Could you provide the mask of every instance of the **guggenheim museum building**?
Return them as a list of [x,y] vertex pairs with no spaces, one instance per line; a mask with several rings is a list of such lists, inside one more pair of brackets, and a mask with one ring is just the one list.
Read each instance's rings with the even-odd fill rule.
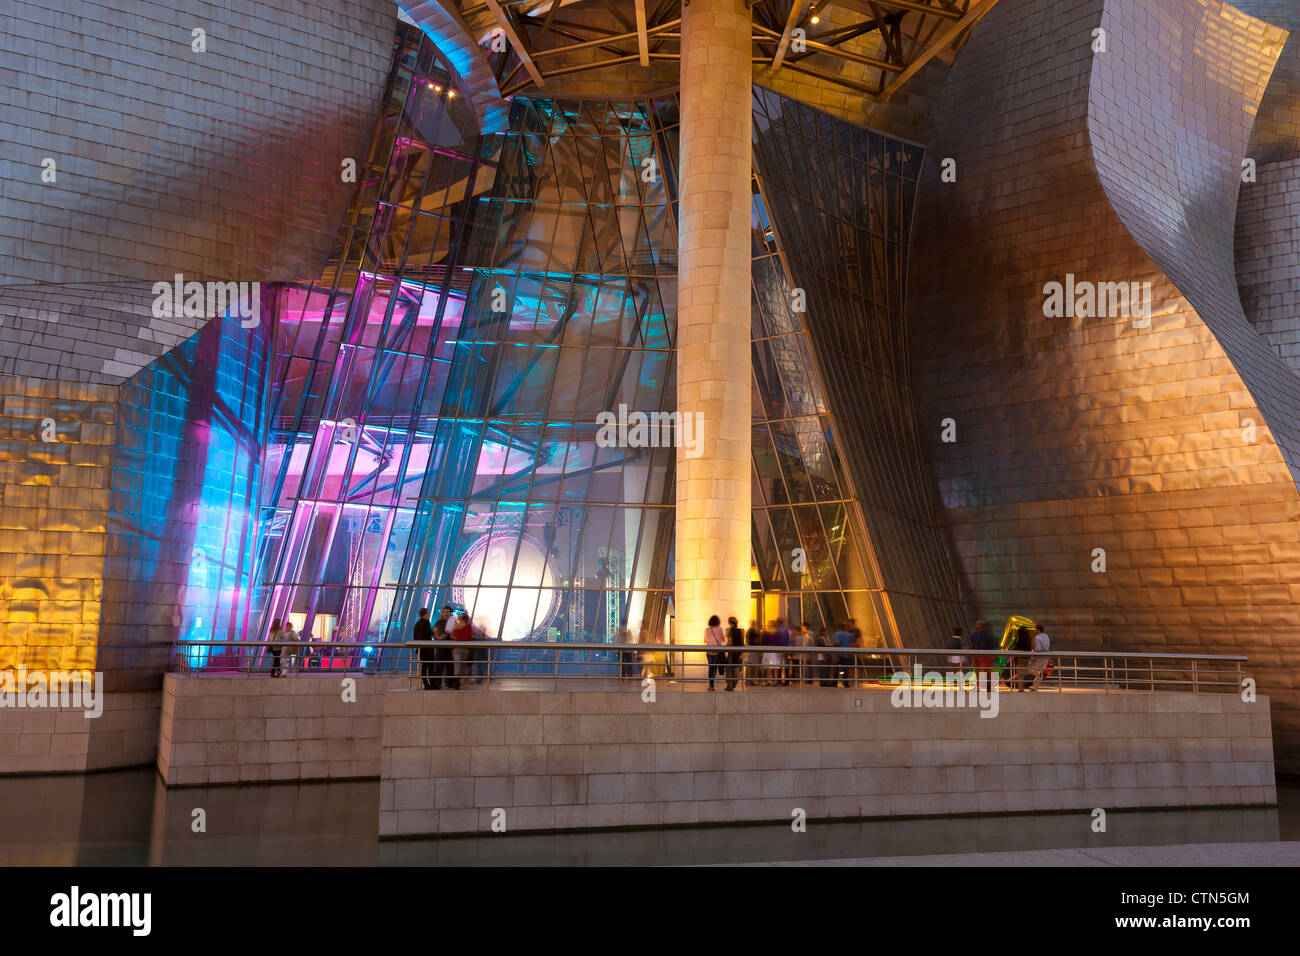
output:
[[1062,649],[1245,654],[1272,704],[1279,769],[1300,770],[1300,3],[1287,0],[347,0],[15,0],[0,8],[0,667],[101,670],[110,692],[156,692],[178,641],[262,641],[276,618],[324,643],[405,643],[420,607],[463,606],[486,635],[507,642],[615,642],[623,632],[699,644],[709,615],[833,628],[852,618],[869,647],[944,647],[953,629],[1021,614],[1043,623]]

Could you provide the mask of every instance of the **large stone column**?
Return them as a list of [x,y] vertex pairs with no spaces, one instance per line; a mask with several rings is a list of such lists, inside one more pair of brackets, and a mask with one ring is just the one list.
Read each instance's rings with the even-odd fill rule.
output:
[[675,642],[700,644],[710,614],[746,621],[749,613],[751,564],[751,437],[750,255],[751,161],[751,13],[743,0],[691,0],[683,5],[681,53],[680,228],[677,330],[677,406],[684,424],[703,426],[694,450],[683,443],[677,448]]

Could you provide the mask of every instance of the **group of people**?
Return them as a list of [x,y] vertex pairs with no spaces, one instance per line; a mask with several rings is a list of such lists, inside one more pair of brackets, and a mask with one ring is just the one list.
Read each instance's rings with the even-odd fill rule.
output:
[[420,673],[423,688],[427,690],[438,689],[460,689],[463,682],[467,683],[479,678],[480,655],[475,653],[477,649],[463,646],[463,643],[480,639],[466,610],[456,614],[450,604],[441,608],[439,619],[430,624],[430,608],[420,608],[414,628],[413,641],[429,644],[419,649]]
[[[825,626],[814,633],[805,623],[792,630],[783,619],[777,619],[761,630],[752,619],[748,630],[741,630],[735,617],[730,617],[725,632],[717,615],[709,618],[704,637],[705,644],[719,649],[707,651],[709,691],[715,690],[715,678],[724,683],[726,691],[733,691],[739,685],[758,686],[818,685],[823,687],[856,686],[864,677],[862,661],[844,649],[862,646],[862,633],[852,618],[844,622],[831,634]],[[783,647],[819,648],[815,651],[795,653],[773,649]],[[763,651],[738,650],[746,647],[765,647]]]
[[[816,685],[826,687],[855,687],[870,678],[863,655],[850,653],[848,649],[863,647],[862,633],[852,618],[842,623],[832,633],[824,626],[814,633],[805,623],[792,630],[779,618],[760,631],[755,621],[743,632],[734,617],[728,618],[728,627],[724,629],[718,616],[710,617],[703,642],[714,650],[707,651],[709,691],[715,690],[715,680],[723,683],[728,692],[743,684],[754,686]],[[953,628],[950,664],[960,670],[972,665],[977,673],[996,674],[1000,683],[1011,690],[1035,691],[1045,676],[1051,672],[1051,640],[1042,624],[1036,625],[1033,635],[1026,626],[1018,627],[1010,650],[1025,652],[1032,656],[1000,656],[1000,642],[990,631],[986,621],[979,620],[970,641],[971,659],[956,652],[966,649],[961,627]],[[772,649],[783,647],[818,648],[813,651],[793,653]],[[764,651],[746,651],[744,647],[765,647]]]
[[[863,647],[862,632],[850,618],[831,631],[824,626],[813,632],[806,623],[792,629],[780,618],[761,629],[753,619],[745,630],[731,616],[725,629],[717,615],[712,615],[705,630],[708,690],[720,682],[728,692],[742,686],[790,686],[855,687],[870,678],[865,660],[848,649]],[[1035,690],[1051,667],[1051,640],[1042,625],[1017,628],[1011,650],[1028,653],[1032,656],[1001,656],[999,642],[984,620],[979,620],[967,646],[961,627],[953,627],[948,664],[959,671],[971,668],[978,674],[995,674],[1002,685],[1013,690]],[[465,611],[456,614],[451,605],[444,605],[436,622],[430,622],[430,609],[421,607],[412,639],[424,645],[418,650],[423,689],[458,688],[477,677],[479,658],[476,649],[456,644],[482,639]],[[674,677],[672,656],[651,649],[658,641],[643,620],[635,641],[627,627],[619,634],[619,643],[643,645],[643,650],[622,649],[619,653],[619,678]],[[277,619],[271,630],[272,676],[283,676],[282,651],[285,645],[296,647],[299,641],[291,621],[282,633]],[[808,649],[797,653],[780,650],[789,647]]]
[[[989,631],[987,621],[978,620],[970,641],[970,649],[976,652],[970,663],[977,674],[996,674],[1000,683],[1012,690],[1034,691],[1049,672],[1052,661],[1048,655],[1051,649],[1051,640],[1042,624],[1036,624],[1034,635],[1030,634],[1028,627],[1022,626],[1016,628],[1014,642],[1009,650],[1033,653],[1030,657],[1019,656],[999,658],[1000,641]],[[948,660],[949,664],[957,670],[965,670],[967,666],[967,655],[955,653],[965,647],[961,627],[954,627],[950,641],[953,651]]]
[[283,677],[285,669],[284,657],[288,656],[288,664],[290,671],[299,663],[309,668],[321,666],[319,659],[311,653],[312,636],[310,632],[302,634],[296,631],[292,620],[282,625],[281,619],[276,618],[272,622],[267,641],[267,650],[270,656],[270,677]]

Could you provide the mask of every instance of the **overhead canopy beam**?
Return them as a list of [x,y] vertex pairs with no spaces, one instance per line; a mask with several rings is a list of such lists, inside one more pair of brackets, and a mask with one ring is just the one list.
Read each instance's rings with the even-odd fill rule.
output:
[[[825,44],[810,39],[805,41],[806,48],[803,53],[790,56],[786,62],[791,63],[806,58],[815,52],[838,57],[848,61],[872,67],[878,69],[896,72],[904,69],[901,65],[877,58],[855,53],[836,46]],[[772,38],[777,38],[776,32],[754,23],[753,29],[759,33],[766,34]]]
[[802,18],[807,5],[808,0],[794,0],[791,7],[771,66],[772,70],[780,70],[792,37],[792,32]]
[[964,17],[961,11],[941,6],[928,4],[919,0],[876,0],[877,4],[882,7],[914,12],[956,20]]
[[955,20],[963,16],[961,12],[945,7],[933,6],[908,0],[875,0],[875,10],[869,0],[832,0],[833,5],[856,12],[867,18],[877,18],[880,8],[891,11],[885,15],[888,21],[897,21],[907,16],[908,12],[914,12],[936,17],[941,20]]
[[[615,35],[606,35],[597,39],[581,41],[566,45],[535,50],[533,55],[536,60],[596,47],[604,47],[608,45],[627,41],[636,37],[635,32]],[[671,30],[676,26],[680,24],[680,20],[673,20],[647,30],[647,36],[656,36]],[[610,50],[621,55],[621,51]],[[552,32],[562,33],[557,30]]]
[[635,11],[639,62],[642,67],[649,66],[649,55],[647,25],[647,14],[645,0],[635,0]]
[[830,83],[852,89],[862,94],[869,95],[876,93],[875,89],[865,84],[832,74],[828,74],[818,70],[804,66],[792,59],[787,65],[790,70]]
[[972,0],[965,15],[953,23],[932,43],[925,49],[881,91],[879,98],[882,102],[886,100],[932,59],[953,42],[965,31],[971,28],[997,4],[998,0]]
[[[801,50],[793,52],[794,33],[806,19],[816,0],[788,0],[789,7],[771,0],[749,0],[755,5],[765,4],[767,10],[753,20],[754,62],[778,71],[785,66],[824,81],[887,99],[933,59],[958,41],[996,4],[997,0],[829,0],[837,6],[859,13],[858,21],[824,30],[817,37],[801,37]],[[542,88],[546,79],[635,61],[646,68],[658,61],[676,59],[681,55],[661,52],[663,46],[680,40],[680,19],[658,22],[679,0],[633,0],[634,20],[619,12],[616,0],[596,0],[596,5],[613,17],[613,29],[569,22],[557,15],[567,0],[477,0],[475,7],[489,13],[509,41],[519,63],[501,83],[512,92],[530,84]],[[824,55],[884,72],[878,83],[857,82],[818,69],[808,62]],[[882,58],[851,51],[844,46],[859,35],[879,30],[883,47]],[[584,51],[599,53],[594,61],[557,68],[554,58]],[[909,14],[917,14],[916,23],[904,33],[902,27]],[[520,17],[519,12],[530,7],[535,20]]]
[[894,61],[902,65],[906,63],[901,45],[898,36],[898,25],[897,21],[888,27],[885,26],[885,17],[880,11],[880,5],[874,0],[866,0],[876,22],[879,26],[881,39],[885,45],[887,53],[892,53]]
[[517,56],[535,85],[539,87],[543,86],[545,81],[533,60],[531,54],[519,33],[515,29],[513,22],[507,17],[505,11],[497,0],[485,0],[486,5],[511,44]]

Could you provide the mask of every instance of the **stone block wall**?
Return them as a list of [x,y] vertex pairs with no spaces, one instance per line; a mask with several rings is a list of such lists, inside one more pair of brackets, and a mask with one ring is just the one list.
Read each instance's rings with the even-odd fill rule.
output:
[[406,678],[357,678],[354,703],[343,700],[343,675],[282,678],[190,678],[168,673],[164,678],[157,756],[158,769],[168,786],[284,780],[308,780],[374,777],[379,775],[380,725],[384,692],[406,687]]
[[148,764],[154,761],[159,731],[159,699],[156,692],[106,693],[103,712],[98,718],[88,719],[82,708],[46,708],[36,709],[0,708],[0,774],[71,773]]
[[494,809],[503,807],[508,831],[791,820],[796,807],[810,819],[1119,808],[1271,804],[1276,803],[1268,700],[1248,704],[1230,695],[1159,693],[1001,694],[999,717],[982,719],[977,710],[894,708],[886,692],[836,693],[791,690],[746,694],[671,693],[645,704],[637,693],[494,692],[449,694],[397,691],[385,696],[380,811],[380,836],[490,832]]

